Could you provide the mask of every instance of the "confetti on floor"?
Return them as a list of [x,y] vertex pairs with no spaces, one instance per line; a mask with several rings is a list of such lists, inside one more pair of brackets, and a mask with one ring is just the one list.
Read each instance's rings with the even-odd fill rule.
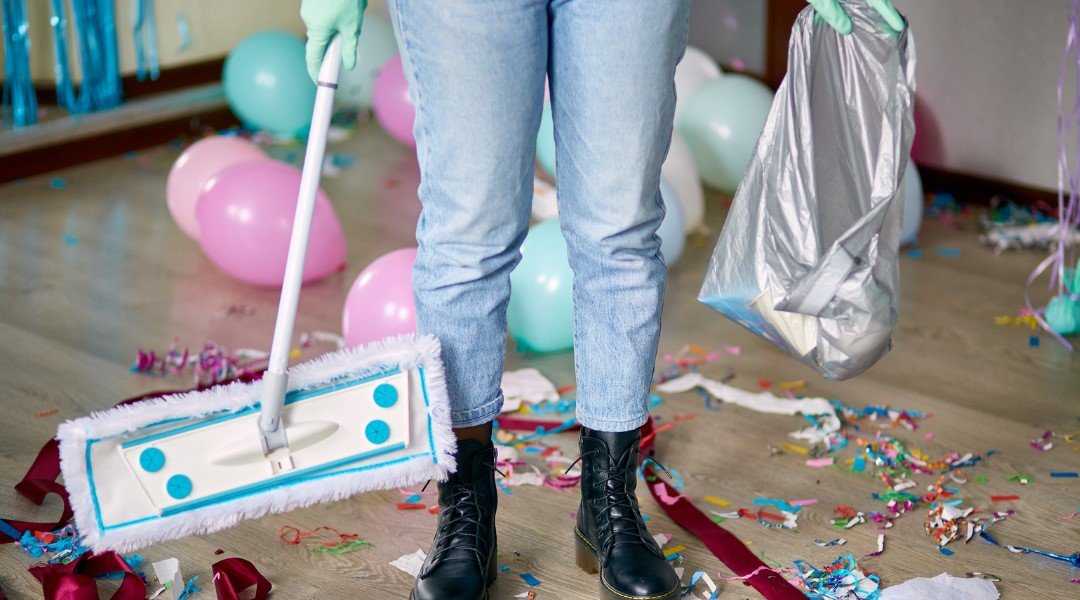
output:
[[521,579],[525,581],[529,586],[538,586],[542,584],[535,576],[528,572],[520,574]]

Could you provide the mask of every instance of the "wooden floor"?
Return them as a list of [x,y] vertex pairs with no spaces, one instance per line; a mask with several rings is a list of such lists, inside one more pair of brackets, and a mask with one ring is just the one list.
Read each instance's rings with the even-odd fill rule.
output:
[[[214,268],[168,218],[164,195],[166,173],[178,150],[168,147],[0,187],[0,517],[49,518],[59,511],[54,500],[38,509],[11,489],[58,423],[135,395],[184,383],[135,375],[128,371],[137,348],[165,349],[174,338],[190,347],[211,339],[231,347],[268,347],[277,293],[236,283]],[[1071,553],[1080,550],[1080,519],[1061,520],[1080,506],[1080,481],[1049,478],[1049,471],[1080,471],[1080,453],[1063,443],[1043,454],[1027,444],[1045,430],[1080,430],[1080,360],[1043,335],[1041,347],[1031,349],[1024,329],[994,325],[994,315],[1016,314],[1023,301],[1023,281],[1042,256],[1038,253],[997,256],[977,246],[975,230],[951,231],[931,222],[923,229],[923,258],[904,257],[902,311],[892,353],[869,372],[851,382],[829,383],[694,300],[722,217],[721,202],[713,197],[708,210],[712,233],[689,243],[683,259],[671,269],[662,340],[662,350],[674,351],[685,344],[741,346],[743,355],[720,360],[704,370],[717,377],[734,368],[734,385],[756,390],[758,380],[808,380],[805,393],[836,398],[852,406],[886,405],[931,413],[918,432],[894,431],[903,441],[937,457],[947,452],[999,452],[969,472],[973,480],[960,488],[965,503],[987,508],[991,494],[1018,494],[1017,515],[994,527],[999,541]],[[665,464],[682,472],[688,494],[702,507],[708,494],[748,508],[755,497],[818,498],[820,503],[803,510],[797,530],[769,530],[747,519],[724,523],[755,551],[788,567],[798,557],[821,567],[846,550],[862,557],[875,549],[877,530],[865,525],[844,532],[846,547],[818,548],[812,540],[838,537],[828,522],[837,503],[868,511],[882,507],[870,494],[883,488],[873,477],[835,469],[809,469],[797,453],[771,457],[767,446],[781,444],[801,423],[799,418],[765,415],[730,406],[708,412],[697,394],[666,396],[658,415],[697,414],[662,436],[657,449]],[[177,556],[184,572],[212,588],[209,565],[227,555],[252,560],[274,584],[277,598],[405,598],[411,579],[387,563],[430,543],[434,518],[425,512],[399,512],[393,505],[404,497],[391,491],[250,522],[223,533],[153,546],[142,552],[148,561]],[[413,243],[418,173],[414,157],[372,125],[362,125],[355,137],[330,149],[358,156],[357,165],[324,182],[351,240],[346,272],[305,288],[297,331],[339,330],[341,305],[353,277],[375,256]],[[538,598],[596,598],[596,579],[577,571],[572,562],[570,513],[576,509],[577,492],[522,486],[499,498],[500,563],[511,567],[494,586],[494,598],[510,598],[529,589],[518,574],[530,571],[540,582]],[[1060,562],[1014,554],[981,541],[952,545],[955,556],[942,556],[922,531],[925,508],[900,518],[887,535],[885,554],[861,562],[888,586],[913,577],[974,571],[997,574],[1004,598],[1080,598],[1079,573]],[[280,543],[277,531],[287,524],[309,529],[323,524],[362,535],[373,546],[339,557]],[[650,498],[642,498],[652,532],[673,534],[672,544],[686,545],[686,569],[731,575],[703,546],[666,519]],[[0,583],[14,599],[40,597],[40,585],[25,571],[31,560],[9,544],[0,548]],[[524,358],[512,353],[507,367],[536,366],[559,385],[572,383],[571,355]],[[725,583],[722,598],[756,597],[756,592],[737,583]],[[253,306],[254,316],[214,317],[232,303]],[[1035,479],[1025,487],[1006,478],[1022,471]],[[572,456],[574,435],[562,433],[558,440]],[[957,259],[938,255],[940,245],[960,249]],[[52,409],[59,413],[40,419],[34,414]]]

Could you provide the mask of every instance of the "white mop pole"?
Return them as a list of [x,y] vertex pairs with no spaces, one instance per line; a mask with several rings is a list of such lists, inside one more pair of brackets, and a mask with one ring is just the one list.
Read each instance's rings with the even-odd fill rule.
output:
[[[261,410],[259,422],[264,453],[269,455],[273,450],[288,449],[288,441],[280,417],[288,382],[287,370],[311,225],[326,145],[326,139],[333,108],[333,100],[341,65],[341,39],[336,35],[328,46],[319,74],[313,116],[303,166],[300,188],[267,371],[262,377]],[[289,466],[284,464],[279,466],[287,470]]]

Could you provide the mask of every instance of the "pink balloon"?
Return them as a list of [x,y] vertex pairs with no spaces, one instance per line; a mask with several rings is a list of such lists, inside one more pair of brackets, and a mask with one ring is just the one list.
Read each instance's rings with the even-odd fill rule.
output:
[[245,139],[233,136],[215,136],[199,140],[183,151],[171,168],[167,182],[167,205],[177,225],[185,234],[194,239],[198,239],[198,226],[196,218],[196,207],[201,189],[215,174],[227,167],[237,164],[266,159],[265,154],[257,145]]
[[[282,284],[301,178],[300,171],[285,163],[265,159],[258,162],[243,163],[226,168],[213,177],[202,190],[196,210],[200,242],[206,255],[222,270],[239,280],[261,286],[278,287]],[[344,233],[333,207],[321,188],[317,196],[302,281],[309,282],[322,278],[342,268],[346,254]]]
[[375,79],[373,87],[373,110],[377,120],[389,134],[404,144],[412,148],[416,146],[413,131],[415,112],[409,94],[408,82],[405,77],[400,56],[396,54],[382,66]]
[[343,335],[347,343],[351,346],[364,344],[387,337],[416,331],[415,310],[412,283],[412,273],[417,251],[416,247],[396,250],[377,258],[361,272],[353,284],[347,296],[343,312]]

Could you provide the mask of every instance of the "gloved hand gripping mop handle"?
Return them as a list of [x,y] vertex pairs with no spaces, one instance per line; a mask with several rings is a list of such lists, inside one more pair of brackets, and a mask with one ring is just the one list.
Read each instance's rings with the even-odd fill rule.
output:
[[268,366],[262,379],[261,410],[259,425],[264,453],[289,447],[280,415],[287,387],[287,369],[299,298],[310,230],[326,145],[326,139],[332,113],[334,93],[336,89],[341,65],[341,38],[337,36],[329,43],[319,74],[313,116],[305,156],[296,210]]

